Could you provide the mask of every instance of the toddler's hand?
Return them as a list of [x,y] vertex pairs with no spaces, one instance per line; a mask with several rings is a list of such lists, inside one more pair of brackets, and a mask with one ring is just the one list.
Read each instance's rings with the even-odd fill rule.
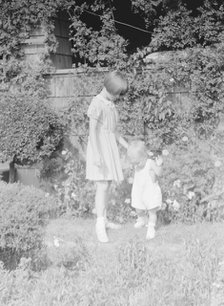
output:
[[153,152],[152,152],[148,150],[147,153],[150,158],[152,158],[154,156]]
[[158,156],[155,160],[155,161],[157,165],[157,166],[161,166],[163,163],[163,158],[160,156]]

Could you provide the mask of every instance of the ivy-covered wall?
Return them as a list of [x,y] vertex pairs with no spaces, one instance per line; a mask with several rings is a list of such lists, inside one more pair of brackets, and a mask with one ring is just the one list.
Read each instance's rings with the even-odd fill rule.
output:
[[[217,125],[219,121],[219,116],[223,108],[223,72],[219,68],[223,56],[215,57],[218,50],[207,49],[190,49],[185,51],[155,53],[137,60],[140,68],[127,67],[123,71],[129,82],[129,90],[126,96],[116,103],[120,114],[122,132],[126,135],[144,135],[147,141],[147,136],[154,135],[161,140],[160,145],[167,143],[173,143],[183,136],[196,133],[200,137],[208,137]],[[49,82],[51,93],[49,99],[51,106],[61,112],[68,112],[72,123],[71,133],[85,137],[88,131],[86,112],[92,97],[100,91],[103,85],[103,80],[109,68],[78,68],[66,70],[58,70],[50,76]]]

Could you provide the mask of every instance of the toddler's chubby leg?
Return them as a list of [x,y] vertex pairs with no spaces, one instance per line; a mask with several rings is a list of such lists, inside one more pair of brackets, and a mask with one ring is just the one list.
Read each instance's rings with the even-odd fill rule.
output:
[[149,216],[148,227],[146,237],[147,240],[153,239],[155,236],[155,227],[157,220],[157,208],[153,209],[152,209],[147,212],[149,212]]
[[135,228],[140,228],[145,226],[145,218],[144,220],[145,215],[144,213],[145,211],[140,209],[136,209],[137,217],[136,223],[134,225]]
[[96,234],[99,241],[104,243],[109,241],[106,231],[106,223],[105,216],[106,204],[109,190],[110,186],[110,182],[108,181],[97,181],[96,184],[95,206],[96,210],[97,217],[96,226]]

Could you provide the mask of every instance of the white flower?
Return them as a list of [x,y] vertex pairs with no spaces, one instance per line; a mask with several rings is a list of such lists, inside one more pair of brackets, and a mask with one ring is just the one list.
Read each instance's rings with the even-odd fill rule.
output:
[[130,198],[126,198],[124,202],[126,204],[130,204],[131,202]]
[[175,200],[174,200],[172,205],[174,210],[177,211],[180,209],[180,204]]
[[45,193],[45,197],[49,197],[50,194],[49,193]]
[[54,237],[54,241],[53,239],[54,245],[55,247],[59,247],[60,246],[59,239],[56,237]]
[[167,203],[164,203],[163,201],[161,208],[161,210],[165,210],[167,207]]
[[119,217],[118,220],[120,223],[124,223],[124,221],[123,217]]
[[174,181],[173,186],[174,187],[180,188],[181,187],[181,183],[180,179],[178,179]]
[[169,205],[173,203],[174,202],[170,199],[166,199],[166,203]]
[[154,155],[153,152],[149,151],[147,151],[147,154],[152,157]]
[[183,136],[185,137],[182,137],[182,140],[183,142],[187,142],[189,140],[187,136]]
[[73,199],[76,199],[77,195],[73,192],[72,191],[71,196]]
[[188,199],[192,200],[191,199],[195,196],[195,193],[191,191],[190,190],[187,194]]
[[136,217],[137,213],[135,211],[131,211],[130,214],[130,216]]
[[133,184],[133,177],[129,177],[127,181],[129,184]]
[[162,155],[164,156],[168,156],[169,155],[169,151],[165,149],[162,151]]
[[170,82],[172,83],[175,82],[174,78],[170,78]]
[[220,160],[216,160],[218,161],[215,161],[214,166],[218,168],[221,167],[222,163]]
[[67,150],[62,150],[61,154],[64,155],[68,154],[67,153]]
[[114,199],[111,200],[111,205],[114,206],[116,205],[116,200]]

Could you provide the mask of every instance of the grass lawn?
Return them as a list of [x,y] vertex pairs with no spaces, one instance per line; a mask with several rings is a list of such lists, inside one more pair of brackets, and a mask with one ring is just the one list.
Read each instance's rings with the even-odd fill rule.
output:
[[[224,253],[224,224],[199,224],[190,226],[184,225],[176,225],[162,226],[158,229],[156,238],[148,242],[145,241],[146,228],[137,230],[133,228],[133,224],[125,224],[121,230],[110,230],[108,234],[111,242],[107,244],[101,244],[96,241],[94,226],[94,221],[90,219],[59,219],[51,222],[47,228],[45,241],[47,245],[47,253],[55,264],[44,271],[38,272],[30,272],[25,269],[12,272],[14,281],[10,284],[10,273],[6,274],[2,269],[0,277],[5,280],[0,291],[4,293],[0,298],[0,305],[19,305],[23,306],[38,305],[60,305],[67,306],[82,305],[111,306],[124,305],[137,306],[165,306],[169,305],[186,306],[191,305],[195,306],[218,305],[218,287],[214,291],[214,286]],[[4,283],[9,285],[4,287]]]

